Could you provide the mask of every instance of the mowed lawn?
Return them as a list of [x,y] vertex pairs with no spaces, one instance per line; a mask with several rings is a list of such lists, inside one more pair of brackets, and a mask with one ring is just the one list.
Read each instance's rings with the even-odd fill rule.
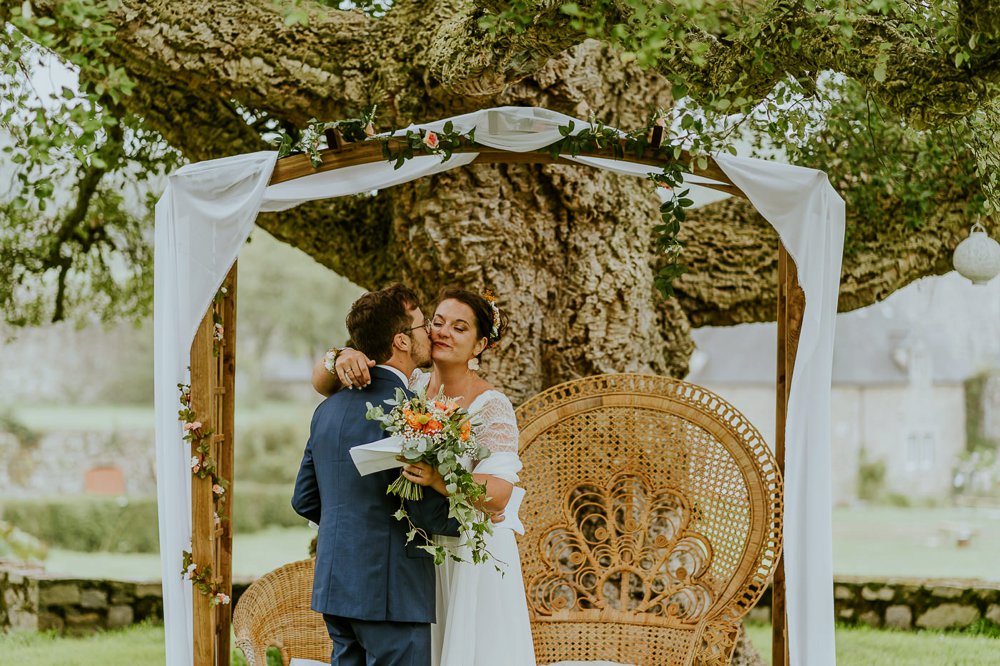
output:
[[[48,405],[19,405],[13,407],[13,414],[29,428],[43,432],[66,430],[85,430],[96,431],[105,430],[155,428],[155,412],[152,406],[104,405],[62,405],[55,407]],[[252,405],[236,405],[235,416],[237,429],[271,423],[303,423],[308,425],[315,407],[315,403],[267,401]]]
[[[138,625],[124,630],[110,631],[79,638],[59,637],[51,633],[21,632],[0,635],[0,663],[21,666],[149,666],[165,663],[164,634],[162,625]],[[232,666],[248,666],[241,651],[234,646],[230,662]],[[276,650],[268,655],[268,666],[280,666],[282,662]]]
[[[1000,507],[954,508],[923,508],[861,507],[835,510],[833,516],[834,573],[842,575],[877,576],[977,578],[1000,582]],[[958,537],[963,534],[970,535],[968,543],[960,546]],[[995,663],[1000,664],[1000,653]]]
[[[308,545],[317,532],[304,525],[300,528],[272,528],[248,534],[236,534],[234,538],[233,557],[233,575],[238,578],[255,578],[286,563],[308,558]],[[90,578],[110,578],[122,580],[159,580],[161,576],[160,558],[158,554],[89,553],[52,549],[44,565],[48,572]]]
[[[910,633],[838,627],[837,632],[837,659],[842,666],[996,666],[1000,652],[1000,639],[956,634],[922,632]],[[83,638],[63,638],[48,634],[28,633],[0,634],[0,663],[37,666],[128,666],[160,664],[164,663],[163,631],[161,626],[142,625],[125,630],[108,632]],[[750,625],[748,629],[751,640],[770,664],[770,625]],[[232,666],[245,666],[240,651],[234,649]],[[280,660],[271,660],[277,665]]]
[[[834,570],[838,575],[973,578],[1000,581],[1000,569],[997,565],[1000,548],[1000,508],[905,508],[870,507],[834,510]],[[234,574],[239,577],[256,577],[284,563],[305,558],[309,542],[316,533],[307,527],[297,528],[274,528],[251,534],[237,533],[234,546]],[[158,579],[160,575],[159,556],[154,554],[123,554],[81,553],[56,549],[51,551],[46,566],[49,571],[89,577],[103,577],[113,570],[118,578]],[[956,536],[962,529],[972,532],[970,544],[957,546]]]
[[[841,666],[995,666],[1000,663],[1000,639],[996,638],[955,633],[886,631],[860,627],[850,628],[838,626],[836,630],[836,643],[837,663]],[[751,641],[766,662],[771,664],[771,625],[753,624],[746,627]]]

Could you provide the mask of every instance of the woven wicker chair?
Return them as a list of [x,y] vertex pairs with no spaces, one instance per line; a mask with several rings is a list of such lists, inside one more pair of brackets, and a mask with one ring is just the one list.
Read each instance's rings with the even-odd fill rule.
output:
[[329,662],[331,656],[332,646],[322,615],[311,610],[310,604],[315,563],[310,559],[287,564],[266,574],[254,582],[239,599],[233,613],[233,626],[236,645],[242,650],[250,666],[267,666],[266,653],[268,647],[273,646],[280,650],[283,662],[287,666],[293,657]]
[[738,635],[740,620],[758,600],[771,576],[781,547],[782,485],[775,460],[757,430],[728,403],[701,387],[661,377],[624,374],[592,377],[560,384],[529,400],[517,410],[521,432],[522,482],[528,491],[520,512],[527,530],[519,545],[538,664],[547,664],[563,660],[605,660],[641,666],[720,665],[729,663]]

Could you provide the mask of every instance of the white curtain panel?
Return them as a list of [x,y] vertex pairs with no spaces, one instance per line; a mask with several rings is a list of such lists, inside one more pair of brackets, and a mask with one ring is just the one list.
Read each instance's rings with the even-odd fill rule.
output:
[[[372,192],[471,163],[476,153],[457,154],[445,162],[436,156],[419,156],[396,170],[387,162],[338,169],[271,186],[267,184],[278,156],[273,152],[259,152],[185,166],[172,175],[156,208],[154,315],[155,337],[157,476],[167,656],[167,666],[186,666],[192,662],[191,584],[181,579],[181,552],[191,544],[189,456],[177,418],[177,383],[186,382],[190,347],[198,324],[251,231],[258,212],[286,210],[307,201]],[[822,172],[773,162],[719,155],[715,161],[775,228],[796,264],[806,299],[805,314],[794,371],[786,429],[785,566],[787,583],[790,653],[792,666],[825,666],[834,664],[829,413],[833,339],[845,221],[844,204]],[[573,120],[575,134],[589,127],[588,122],[541,108],[504,106],[406,128],[441,132],[449,120],[458,133],[474,129],[477,143],[517,153],[540,149],[562,138],[558,128]],[[657,169],[610,160],[580,157],[576,162],[641,177]],[[692,176],[686,182],[696,184],[715,181]]]

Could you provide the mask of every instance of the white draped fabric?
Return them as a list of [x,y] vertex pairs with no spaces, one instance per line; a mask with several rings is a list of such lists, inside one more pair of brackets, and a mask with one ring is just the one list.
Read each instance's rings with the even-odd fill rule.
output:
[[[157,475],[167,657],[167,666],[186,666],[192,662],[191,584],[181,579],[181,552],[191,544],[189,455],[177,419],[177,384],[186,381],[190,347],[196,328],[246,239],[259,211],[280,211],[311,200],[370,192],[471,163],[477,154],[457,154],[444,163],[437,155],[413,158],[396,171],[388,161],[340,169],[267,186],[277,157],[275,152],[261,152],[188,165],[171,175],[156,209],[154,322],[155,338]],[[784,534],[791,665],[825,666],[834,664],[829,413],[833,339],[844,231],[844,204],[822,172],[773,162],[719,155],[715,161],[775,228],[796,264],[806,303],[790,395],[786,433]],[[459,133],[474,129],[477,143],[518,153],[542,148],[562,138],[558,128],[572,118],[538,107],[502,107],[419,125],[419,129],[441,131],[448,120]],[[611,160],[579,157],[576,162],[640,177],[657,169]],[[590,126],[574,118],[575,133]],[[712,182],[692,175],[687,183]]]

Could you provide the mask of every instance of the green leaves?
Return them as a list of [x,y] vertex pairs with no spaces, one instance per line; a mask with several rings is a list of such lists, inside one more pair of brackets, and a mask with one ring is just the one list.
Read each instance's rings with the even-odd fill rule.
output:
[[[50,16],[34,16],[17,7],[6,30],[0,32],[0,131],[8,137],[4,158],[11,166],[9,187],[0,192],[0,272],[9,278],[0,283],[0,308],[8,325],[24,326],[71,318],[110,321],[121,317],[138,318],[149,313],[152,294],[150,233],[154,198],[144,180],[174,169],[182,160],[158,134],[143,127],[141,120],[119,108],[117,103],[135,87],[123,69],[100,61],[107,55],[105,44],[116,35],[105,22],[106,5],[75,0],[53,4]],[[77,72],[57,61],[49,49],[72,50],[71,62],[87,71],[82,80],[74,81]],[[38,82],[56,82],[51,90]]]

